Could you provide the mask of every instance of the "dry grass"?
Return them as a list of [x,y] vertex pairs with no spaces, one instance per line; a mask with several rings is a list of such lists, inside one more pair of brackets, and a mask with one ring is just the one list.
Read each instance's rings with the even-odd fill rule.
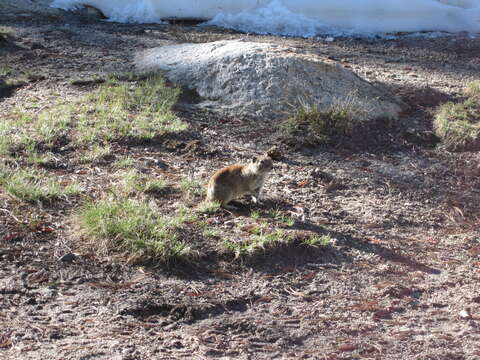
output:
[[302,134],[303,137],[311,137],[315,142],[322,143],[331,143],[335,138],[351,136],[357,126],[363,124],[368,118],[368,109],[361,107],[355,95],[351,94],[345,98],[336,100],[335,102],[325,107],[321,107],[306,100],[299,101],[300,105],[289,118],[280,125],[280,129],[287,134]]
[[478,80],[470,83],[466,85],[465,91],[466,95],[475,98],[480,99],[480,80]]
[[443,145],[448,149],[457,151],[472,150],[476,150],[480,149],[480,82],[476,81],[467,85],[465,92],[468,98],[462,102],[456,103],[449,102],[441,106],[437,111],[434,122],[434,128],[436,133],[442,140]]

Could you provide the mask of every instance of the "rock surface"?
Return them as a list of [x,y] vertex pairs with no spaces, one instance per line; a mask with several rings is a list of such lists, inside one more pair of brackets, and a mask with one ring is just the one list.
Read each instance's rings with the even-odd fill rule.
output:
[[400,103],[384,92],[334,61],[309,54],[298,53],[294,49],[266,43],[247,42],[239,40],[232,40],[198,44],[189,44],[171,45],[147,50],[138,54],[135,61],[139,70],[162,70],[170,80],[180,85],[196,90],[203,99],[202,105],[224,111],[230,115],[239,116],[273,117],[280,118],[293,111],[295,107],[302,103],[313,104],[324,107],[345,99],[353,100],[371,118],[387,117],[396,119],[401,109]]

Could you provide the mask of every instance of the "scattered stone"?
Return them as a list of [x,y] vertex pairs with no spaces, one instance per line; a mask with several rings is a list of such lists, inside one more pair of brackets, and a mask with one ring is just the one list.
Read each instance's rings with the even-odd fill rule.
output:
[[471,315],[469,311],[467,310],[469,309],[464,309],[459,312],[459,316],[463,319],[467,319],[471,318]]
[[38,304],[37,300],[33,297],[30,297],[26,299],[23,303],[25,305],[36,305]]
[[74,261],[77,257],[75,254],[71,253],[67,253],[59,258],[58,260],[64,262],[70,262]]
[[324,182],[326,182],[331,183],[334,179],[334,177],[330,174],[321,170],[322,169],[316,168],[310,172],[310,176],[314,179],[318,179]]

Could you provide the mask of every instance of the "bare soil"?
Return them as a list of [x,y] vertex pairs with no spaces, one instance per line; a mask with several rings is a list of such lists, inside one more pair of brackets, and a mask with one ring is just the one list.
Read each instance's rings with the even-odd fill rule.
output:
[[[480,153],[450,153],[441,148],[431,130],[432,111],[442,102],[459,99],[463,85],[479,76],[480,67],[480,38],[464,34],[428,39],[401,35],[396,40],[374,39],[304,39],[249,35],[213,28],[199,28],[189,24],[147,25],[116,24],[77,14],[39,16],[34,14],[0,13],[0,24],[13,28],[14,40],[0,44],[0,65],[11,68],[10,78],[24,72],[35,74],[26,85],[0,96],[0,119],[18,108],[35,111],[91,91],[97,84],[72,85],[70,80],[133,70],[133,58],[136,51],[175,42],[194,42],[242,38],[279,43],[333,59],[403,99],[410,106],[394,128],[371,130],[332,146],[316,147],[301,138],[289,138],[275,130],[278,125],[268,119],[230,118],[194,108],[195,96],[184,96],[176,111],[190,126],[190,131],[159,143],[139,146],[116,144],[116,153],[134,157],[136,167],[146,172],[161,172],[172,179],[188,174],[202,182],[218,167],[245,160],[273,145],[280,145],[284,157],[278,161],[266,187],[266,202],[259,207],[244,199],[245,212],[213,214],[209,219],[227,230],[240,221],[248,222],[248,209],[267,211],[274,207],[296,219],[292,230],[298,237],[326,233],[334,239],[329,246],[315,250],[293,245],[266,251],[254,258],[208,259],[197,264],[131,264],[126,254],[101,255],[72,242],[71,214],[94,190],[73,203],[51,206],[21,203],[0,189],[0,358],[5,359],[439,359],[480,359]],[[86,167],[73,162],[67,152],[48,170],[53,174],[75,178],[89,189],[96,189],[112,168],[110,159]],[[178,199],[165,197],[165,207]]]

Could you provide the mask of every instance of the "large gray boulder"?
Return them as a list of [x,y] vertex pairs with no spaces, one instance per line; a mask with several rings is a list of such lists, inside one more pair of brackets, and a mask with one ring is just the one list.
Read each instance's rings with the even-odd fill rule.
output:
[[138,69],[142,71],[162,70],[168,79],[180,85],[197,91],[204,100],[201,105],[211,107],[235,116],[248,116],[281,118],[294,111],[299,104],[317,105],[322,109],[345,99],[362,109],[359,113],[366,114],[370,118],[386,117],[396,119],[401,109],[400,103],[392,97],[334,61],[312,55],[300,54],[293,49],[267,43],[246,42],[239,40],[231,40],[199,44],[189,44],[171,45],[144,51],[138,54],[135,60]]

